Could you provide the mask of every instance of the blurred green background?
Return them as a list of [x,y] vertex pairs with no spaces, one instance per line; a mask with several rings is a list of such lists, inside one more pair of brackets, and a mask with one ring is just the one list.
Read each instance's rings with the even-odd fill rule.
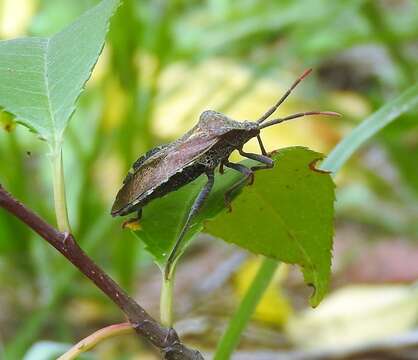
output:
[[[418,80],[418,0],[344,0],[256,1],[198,0],[148,1],[125,0],[112,21],[107,43],[92,76],[78,102],[78,108],[71,121],[64,146],[64,159],[70,220],[74,232],[82,247],[144,305],[153,314],[158,314],[159,271],[130,232],[121,230],[121,220],[109,217],[110,206],[124,176],[136,158],[154,145],[173,140],[193,125],[202,111],[213,108],[237,119],[254,119],[264,112],[304,69],[312,67],[315,72],[280,109],[279,114],[310,110],[333,110],[344,114],[340,119],[313,118],[303,119],[267,130],[263,136],[268,150],[290,145],[303,145],[326,154],[339,140],[368,115]],[[256,359],[280,351],[324,351],[334,346],[343,349],[413,332],[418,320],[418,293],[414,283],[418,277],[418,113],[416,109],[386,128],[355,156],[337,177],[338,191],[332,289],[330,296],[315,312],[307,310],[307,293],[299,273],[292,268],[281,267],[241,341],[240,354]],[[47,359],[49,350],[55,346],[74,343],[100,327],[124,320],[118,310],[51,248],[12,217],[0,210],[0,359]],[[257,258],[203,235],[194,244],[180,263],[177,279],[176,307],[179,333],[199,348],[211,352],[252,277],[257,266]],[[46,145],[2,113],[0,117],[0,184],[54,225],[52,186]],[[0,39],[49,35],[59,30],[97,2],[92,0],[0,0]],[[95,353],[99,359],[155,359],[154,353],[130,335],[101,344]]]

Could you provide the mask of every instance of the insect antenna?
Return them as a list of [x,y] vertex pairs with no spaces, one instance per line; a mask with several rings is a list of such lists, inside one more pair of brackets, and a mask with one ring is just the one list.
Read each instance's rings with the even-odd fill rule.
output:
[[283,118],[279,118],[277,119],[271,120],[259,126],[259,129],[261,129],[277,124],[294,119],[306,116],[318,115],[333,116],[341,116],[339,113],[326,111],[308,111],[310,112],[305,112],[297,113],[287,116]]
[[268,110],[263,116],[256,121],[256,122],[260,124],[263,122],[275,112],[278,108],[286,99],[301,81],[309,75],[312,71],[312,69],[307,69],[292,85],[278,101],[275,105]]

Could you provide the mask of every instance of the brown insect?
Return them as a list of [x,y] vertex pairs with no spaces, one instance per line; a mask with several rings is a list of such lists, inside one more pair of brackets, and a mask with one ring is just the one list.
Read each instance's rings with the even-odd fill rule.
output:
[[[236,170],[244,175],[242,179],[224,194],[226,203],[229,207],[232,192],[247,181],[251,184],[254,178],[254,171],[273,167],[273,162],[268,156],[260,136],[260,130],[289,120],[311,115],[323,115],[338,116],[338,113],[314,111],[298,113],[265,122],[277,109],[290,94],[297,85],[311,72],[310,68],[300,76],[279,100],[275,105],[256,121],[236,121],[218,112],[209,110],[202,113],[198,122],[190,131],[174,142],[154,148],[141,157],[133,164],[132,171],[128,173],[117,195],[111,211],[112,216],[122,216],[137,211],[139,220],[142,214],[142,208],[153,199],[161,197],[191,182],[203,174],[209,179],[198,195],[193,204],[175,245],[168,258],[168,264],[172,263],[175,259],[183,238],[193,218],[201,208],[213,186],[215,169],[220,165],[220,173],[226,167]],[[240,154],[244,157],[258,161],[261,165],[249,168],[241,164],[233,163],[227,159],[234,150],[238,150]],[[244,144],[254,137],[257,137],[262,154],[247,153],[243,149]]]

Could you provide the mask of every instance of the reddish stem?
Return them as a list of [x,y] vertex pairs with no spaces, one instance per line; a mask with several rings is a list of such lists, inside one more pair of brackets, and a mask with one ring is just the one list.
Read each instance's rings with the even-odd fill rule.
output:
[[146,338],[154,345],[160,349],[163,355],[164,359],[203,359],[202,355],[197,351],[188,348],[180,342],[179,338],[175,330],[163,327],[154,319],[134,300],[126,294],[124,290],[87,256],[79,246],[71,234],[60,232],[50,225],[20,202],[15,199],[0,185],[0,206],[19,219],[32,229],[48,242],[75,266],[86,276],[125,313],[129,321],[138,334]]

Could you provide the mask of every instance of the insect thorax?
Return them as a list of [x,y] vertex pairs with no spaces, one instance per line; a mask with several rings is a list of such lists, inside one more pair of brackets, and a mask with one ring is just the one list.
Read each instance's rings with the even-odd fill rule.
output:
[[217,167],[222,161],[227,160],[231,153],[235,150],[240,148],[250,139],[255,136],[259,133],[258,129],[254,130],[234,130],[227,134],[214,146],[212,148],[197,159],[197,163],[204,165],[207,168],[213,169]]

